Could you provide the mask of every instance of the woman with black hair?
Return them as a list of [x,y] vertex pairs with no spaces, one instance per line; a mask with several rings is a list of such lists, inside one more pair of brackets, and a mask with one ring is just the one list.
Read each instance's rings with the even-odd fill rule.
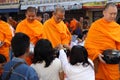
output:
[[60,48],[59,54],[60,53],[59,59],[61,60],[62,64],[62,66],[63,70],[67,77],[67,80],[95,80],[94,70],[94,66],[92,61],[89,59],[88,58],[88,54],[86,50],[83,46],[78,45],[74,46],[73,46],[70,53],[69,60],[68,62],[66,54],[64,51],[62,46],[58,47]]
[[38,74],[38,75],[40,79],[41,80],[63,80],[61,63],[59,59],[57,58],[55,58],[54,53],[54,51],[52,45],[49,40],[45,39],[42,39],[38,41],[35,46],[34,51],[34,55],[33,62],[31,66],[32,67],[35,69]]

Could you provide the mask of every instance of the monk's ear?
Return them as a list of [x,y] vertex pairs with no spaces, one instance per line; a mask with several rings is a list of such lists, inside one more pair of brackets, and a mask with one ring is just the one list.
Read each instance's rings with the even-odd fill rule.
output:
[[105,15],[105,10],[103,10],[103,15]]

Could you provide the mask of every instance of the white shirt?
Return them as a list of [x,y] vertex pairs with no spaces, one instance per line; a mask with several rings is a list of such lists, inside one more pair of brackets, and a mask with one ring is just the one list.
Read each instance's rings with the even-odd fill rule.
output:
[[62,72],[61,63],[61,61],[57,58],[55,58],[51,64],[51,65],[48,66],[50,67],[43,67],[45,66],[45,62],[41,63],[32,64],[31,67],[33,67],[37,73],[39,78],[39,80],[60,80],[59,76],[59,72]]
[[[94,70],[90,65],[86,67],[83,67],[81,63],[78,65],[72,65],[68,62],[66,54],[64,51],[65,50],[60,50],[60,54],[59,59],[60,59],[62,63],[62,67],[68,79],[66,80],[95,80],[95,77]],[[88,59],[91,64],[93,65],[93,62],[89,59]]]

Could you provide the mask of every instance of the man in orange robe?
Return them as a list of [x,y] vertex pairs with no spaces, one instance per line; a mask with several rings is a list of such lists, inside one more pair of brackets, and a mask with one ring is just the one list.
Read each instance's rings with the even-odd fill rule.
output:
[[[38,40],[42,38],[42,27],[43,27],[42,23],[41,23],[37,20],[36,19],[36,12],[37,12],[35,7],[28,7],[26,13],[26,19],[25,19],[19,23],[16,29],[16,32],[20,32],[24,33],[30,37],[30,40],[31,44],[35,45]],[[29,57],[27,60],[28,65],[29,64],[31,64],[31,61]]]
[[105,63],[105,61],[101,58],[103,57],[102,52],[107,49],[113,49],[120,50],[120,25],[115,22],[115,20],[117,13],[117,8],[114,3],[107,3],[103,11],[103,16],[104,14],[103,18],[100,19],[94,22],[91,26],[88,33],[87,37],[85,41],[85,46],[88,52],[89,56],[93,61],[97,62],[98,65],[96,66],[98,67],[96,73],[96,80],[119,80],[120,76],[119,71],[119,65],[117,64],[109,64]]
[[62,45],[66,44],[64,45],[69,45],[71,39],[71,35],[67,27],[63,21],[65,12],[63,8],[62,7],[58,7],[58,9],[57,7],[53,14],[52,18],[48,20],[44,23],[43,30],[44,34],[43,32],[43,38],[45,38],[49,40],[49,42],[50,40],[54,48],[58,46],[60,44],[64,44]]
[[10,48],[12,36],[12,30],[10,28],[9,24],[5,22],[2,20],[1,19],[1,15],[0,18],[0,54],[4,55],[6,58],[8,62],[10,58],[9,52],[10,54]]
[[70,28],[72,29],[71,33],[73,33],[77,28],[78,21],[74,18],[70,21]]

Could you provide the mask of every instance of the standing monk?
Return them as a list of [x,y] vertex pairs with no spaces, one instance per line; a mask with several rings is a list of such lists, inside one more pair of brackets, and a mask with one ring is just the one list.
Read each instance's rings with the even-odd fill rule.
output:
[[[43,27],[41,23],[41,21],[40,23],[37,19],[36,21],[36,15],[37,11],[35,7],[28,7],[26,13],[26,18],[18,24],[17,29],[16,27],[16,32],[20,32],[24,33],[30,37],[30,39],[31,45],[35,45],[38,40],[42,37],[42,27]],[[29,57],[27,60],[28,65],[29,64],[31,64],[31,61]]]
[[6,57],[7,61],[11,58],[9,57],[10,49],[10,48],[12,36],[12,31],[8,23],[7,23],[2,20],[1,19],[2,16],[0,14],[0,54],[4,55]]
[[120,75],[119,72],[119,65],[117,64],[110,64],[104,63],[106,62],[102,59],[103,55],[102,54],[104,50],[109,49],[113,49],[120,50],[120,25],[115,22],[115,21],[117,14],[117,8],[115,4],[113,3],[107,3],[103,11],[103,16],[104,14],[103,18],[100,19],[94,22],[91,26],[89,31],[85,42],[85,46],[89,54],[89,56],[93,61],[97,62],[97,67],[99,68],[96,68],[96,80],[119,80]]
[[53,14],[52,18],[48,19],[44,24],[43,30],[44,34],[43,32],[43,38],[45,38],[49,40],[49,42],[50,40],[54,48],[58,46],[60,44],[64,44],[62,45],[66,44],[64,45],[69,45],[71,39],[71,35],[67,27],[63,21],[65,13],[65,10],[61,7],[57,7],[53,13]]

